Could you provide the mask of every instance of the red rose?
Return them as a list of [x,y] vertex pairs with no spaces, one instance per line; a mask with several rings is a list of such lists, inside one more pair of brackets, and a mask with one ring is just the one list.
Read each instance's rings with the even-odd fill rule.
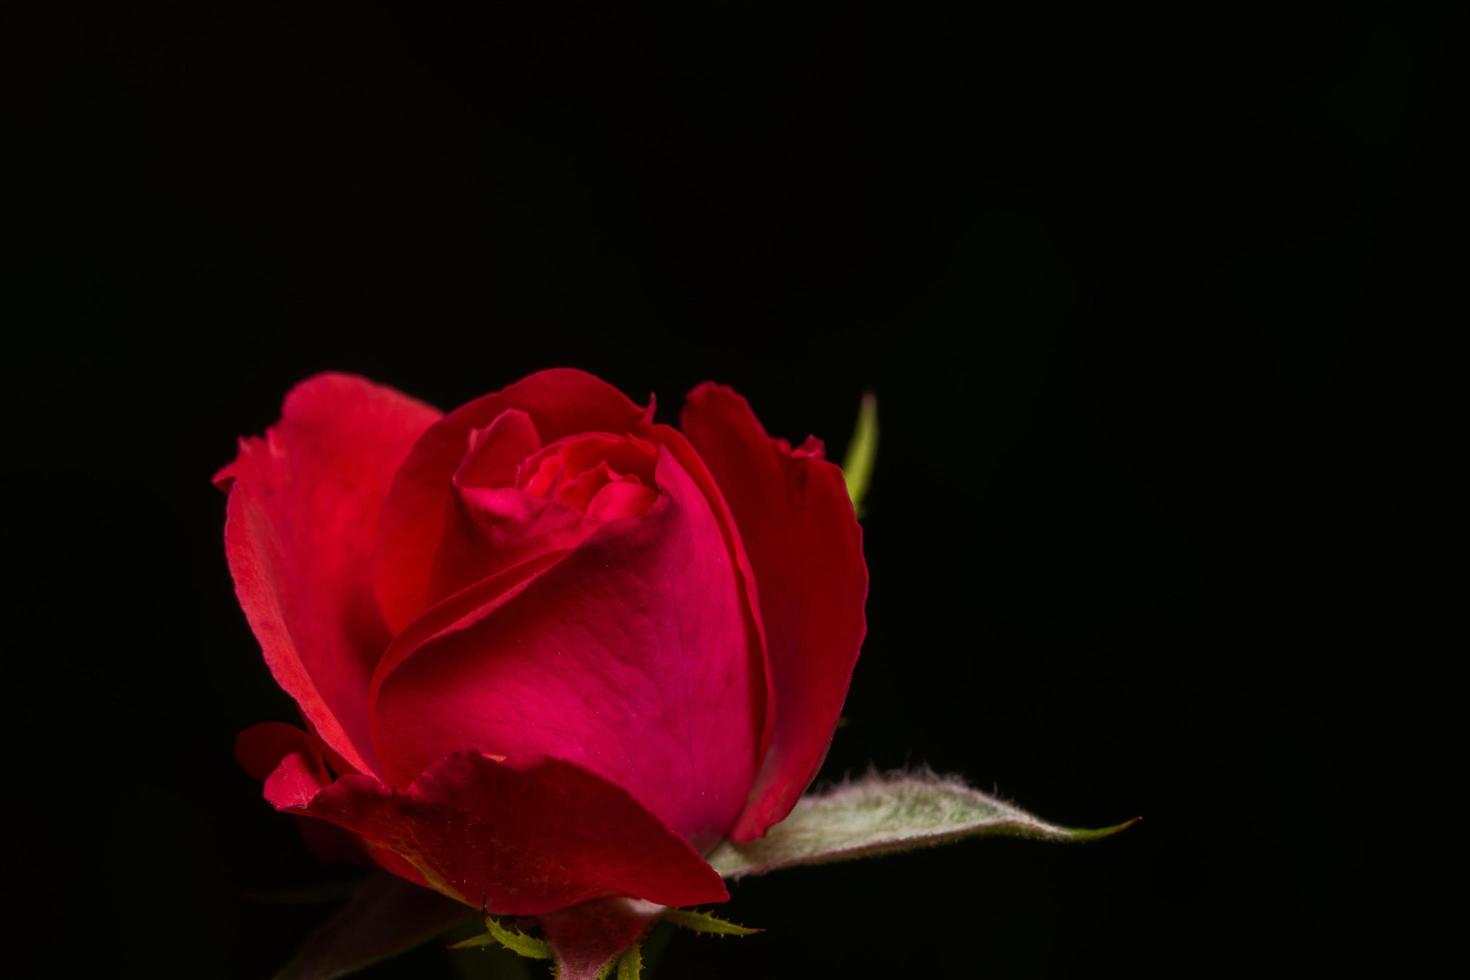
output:
[[605,895],[628,895],[670,906],[721,901],[726,888],[701,856],[723,839],[750,841],[786,815],[813,778],[831,737],[864,633],[865,568],[859,530],[840,472],[813,439],[798,448],[767,436],[745,401],[727,388],[702,384],[685,403],[681,433],[590,374],[552,369],[444,414],[391,389],[336,373],[310,378],[286,397],[282,420],[263,437],[242,440],[237,460],[216,478],[230,492],[224,542],[237,593],[275,679],[298,703],[307,730],[271,722],[242,733],[236,751],[276,808],[342,827],[385,869],[473,906],[508,914],[541,914]]

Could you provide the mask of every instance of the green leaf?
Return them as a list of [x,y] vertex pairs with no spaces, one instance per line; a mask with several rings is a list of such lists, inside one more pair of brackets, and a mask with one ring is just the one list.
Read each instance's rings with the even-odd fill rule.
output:
[[710,913],[684,909],[671,908],[664,912],[662,918],[673,924],[698,933],[717,935],[747,936],[762,932],[760,929],[745,927],[722,919]]
[[618,962],[617,971],[617,980],[640,980],[642,973],[642,966],[641,945],[636,943],[623,954]]
[[346,904],[309,937],[297,955],[276,975],[275,980],[335,980],[424,943],[474,916],[469,908],[433,892],[388,875],[376,875],[361,884]]
[[1094,840],[1119,832],[1139,819],[1092,831],[1049,824],[1009,804],[976,791],[958,781],[925,774],[876,775],[801,799],[788,817],[771,829],[765,837],[740,845],[725,841],[708,857],[709,862],[722,876],[733,878],[798,865],[827,863],[948,843],[976,836],[997,835],[1069,842]]
[[862,398],[856,423],[842,466],[847,489],[856,511],[861,515],[863,501],[870,483],[878,445],[877,401],[874,393],[868,391]]
[[553,959],[551,947],[547,942],[501,924],[494,917],[487,915],[484,918],[487,932],[453,945],[453,949],[464,949],[497,944],[525,958],[538,959]]

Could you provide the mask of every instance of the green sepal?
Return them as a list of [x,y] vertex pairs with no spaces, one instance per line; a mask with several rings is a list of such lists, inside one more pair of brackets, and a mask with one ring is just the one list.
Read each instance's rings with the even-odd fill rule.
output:
[[525,958],[549,960],[553,958],[552,949],[547,942],[501,924],[493,917],[487,914],[484,918],[486,932],[451,946],[452,949],[464,949],[480,947],[494,944],[499,945]]
[[702,934],[717,935],[746,936],[760,933],[761,929],[742,926],[720,918],[710,913],[684,909],[671,908],[664,912],[662,918],[675,925]]
[[640,980],[642,973],[642,960],[641,943],[635,943],[622,955],[617,964],[616,980]]
[[875,393],[866,392],[862,398],[856,423],[842,466],[846,486],[856,512],[861,516],[863,500],[870,484],[878,445],[877,403]]

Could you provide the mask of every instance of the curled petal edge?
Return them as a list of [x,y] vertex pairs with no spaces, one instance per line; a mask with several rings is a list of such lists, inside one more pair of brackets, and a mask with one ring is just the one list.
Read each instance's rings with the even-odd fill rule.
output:
[[724,902],[729,897],[722,880],[700,855],[623,789],[570,762],[528,754],[498,759],[479,753],[454,753],[429,768],[406,790],[391,789],[370,776],[350,773],[322,786],[326,768],[312,736],[302,731],[294,742],[278,730],[261,733],[241,735],[242,756],[258,772],[268,742],[283,752],[266,781],[267,799],[280,811],[327,821],[355,834],[373,857],[391,871],[468,905],[501,915],[544,915],[595,899],[623,896],[674,906]]

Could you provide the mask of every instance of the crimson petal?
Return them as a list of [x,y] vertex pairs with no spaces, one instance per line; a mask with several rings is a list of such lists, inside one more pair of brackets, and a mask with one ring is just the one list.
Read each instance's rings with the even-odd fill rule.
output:
[[360,836],[375,849],[396,855],[436,890],[467,905],[507,915],[539,915],[601,897],[633,896],[670,906],[724,901],[728,896],[721,879],[693,849],[619,787],[569,762],[537,755],[512,756],[500,762],[477,752],[453,753],[425,771],[406,791],[396,791],[367,776],[349,775],[339,779],[294,812],[327,820]]
[[453,411],[424,433],[397,473],[383,514],[373,586],[378,605],[390,629],[396,633],[442,595],[436,593],[435,571],[440,548],[453,515],[454,476],[463,463],[475,432],[492,425],[506,410],[522,412],[543,445],[580,432],[630,432],[641,426],[649,411],[633,403],[617,389],[591,375],[572,369],[552,369],[533,374],[500,391],[481,397]]
[[499,755],[542,753],[577,763],[625,788],[675,831],[704,849],[724,837],[744,804],[755,772],[764,683],[760,649],[751,639],[744,592],[716,515],[691,476],[663,448],[655,468],[662,496],[646,514],[609,521],[573,550],[526,575],[517,567],[485,583],[487,604],[468,613],[480,586],[465,590],[426,615],[399,638],[374,678],[374,729],[385,775],[401,786],[439,757],[466,748]]
[[297,703],[310,725],[342,760],[359,771],[373,771],[368,730],[368,690],[373,668],[390,639],[373,604],[368,576],[372,536],[363,529],[375,527],[395,469],[421,435],[439,416],[439,412],[396,391],[353,376],[323,373],[298,384],[285,399],[281,421],[262,438],[242,439],[237,460],[215,479],[229,491],[225,533],[226,553],[238,597],[276,681]]
[[861,533],[839,468],[808,448],[796,450],[766,434],[745,399],[723,385],[703,384],[690,393],[680,424],[718,483],[731,510],[754,572],[768,651],[774,718],[772,739],[747,806],[730,836],[738,842],[752,839],[786,816],[814,777],[829,745],[865,632],[864,606],[868,580],[861,544]]

